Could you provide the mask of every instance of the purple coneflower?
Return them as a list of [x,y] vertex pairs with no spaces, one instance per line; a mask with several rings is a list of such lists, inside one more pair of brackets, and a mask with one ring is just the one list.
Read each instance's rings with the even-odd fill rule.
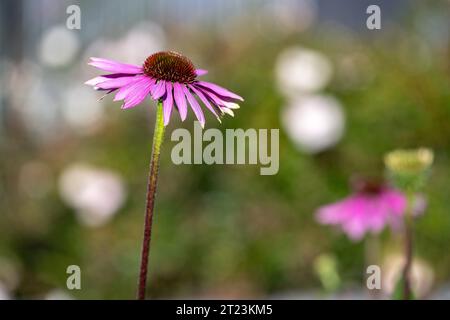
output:
[[402,217],[406,209],[407,203],[406,197],[400,192],[382,183],[365,181],[360,181],[355,184],[355,192],[347,198],[332,204],[320,207],[317,212],[316,218],[321,224],[337,225],[353,240],[360,240],[367,232],[378,233],[387,225],[396,228],[402,224]]
[[213,83],[197,80],[198,76],[205,75],[207,71],[195,68],[192,62],[187,58],[175,52],[169,51],[155,53],[147,58],[141,67],[100,58],[91,58],[90,65],[112,73],[94,78],[86,82],[97,90],[107,91],[107,94],[117,91],[114,100],[123,100],[122,109],[131,108],[139,104],[149,95],[157,102],[156,122],[154,131],[152,153],[147,187],[146,208],[138,288],[137,299],[144,299],[146,290],[149,252],[159,163],[160,151],[164,135],[164,128],[169,122],[172,111],[175,106],[178,111],[182,121],[186,120],[188,103],[202,126],[205,124],[205,118],[202,110],[195,96],[199,98],[206,107],[220,120],[220,116],[224,114],[234,115],[232,110],[240,107],[235,103],[243,98]]
[[146,59],[142,66],[131,65],[100,58],[91,58],[89,64],[102,70],[113,73],[96,77],[86,82],[97,90],[107,91],[108,94],[117,91],[114,101],[123,100],[122,108],[126,109],[134,107],[139,104],[149,95],[154,99],[163,103],[163,113],[164,125],[168,124],[174,106],[178,110],[182,121],[186,120],[188,103],[190,105],[196,117],[203,127],[205,123],[205,118],[202,110],[194,95],[198,97],[205,106],[220,120],[220,116],[224,114],[234,115],[232,109],[236,109],[240,106],[235,102],[244,99],[231,91],[212,83],[198,80],[197,77],[206,74],[206,70],[196,69],[191,61],[181,54],[171,51],[154,53]]

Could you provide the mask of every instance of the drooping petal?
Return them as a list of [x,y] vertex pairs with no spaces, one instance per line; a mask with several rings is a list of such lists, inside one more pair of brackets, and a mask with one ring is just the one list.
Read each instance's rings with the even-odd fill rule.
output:
[[93,78],[85,82],[86,85],[94,86],[94,87],[98,85],[100,83],[104,82],[108,80],[109,79],[103,76],[99,76],[94,78]]
[[220,107],[219,105],[219,108],[222,112],[227,114],[231,116],[232,117],[234,117],[234,113],[231,109],[224,107]]
[[131,91],[133,91],[136,86],[138,86],[143,83],[146,83],[151,79],[145,76],[136,76],[130,83],[122,87],[115,96],[114,101],[122,100],[126,98]]
[[152,88],[151,94],[152,94],[153,99],[157,100],[163,96],[165,96],[164,95],[166,91],[166,81],[162,80],[159,80]]
[[214,93],[200,86],[197,86],[193,85],[198,89],[202,91],[202,92],[211,102],[220,107],[221,106],[225,107],[229,109],[239,109],[240,107],[237,103],[231,102],[226,100],[228,99],[224,98],[221,98]]
[[163,102],[163,111],[164,125],[166,126],[169,122],[173,106],[173,104],[172,83],[168,80],[166,83],[166,93],[165,98]]
[[101,89],[105,90],[114,89],[120,88],[129,84],[133,82],[136,76],[126,76],[128,77],[123,77],[114,79],[110,79],[97,84],[95,87]]
[[195,85],[192,86],[202,93],[205,98],[218,108],[221,114],[225,113],[233,117],[234,117],[234,113],[232,109],[239,109],[239,105],[235,103],[231,102],[228,102],[221,99],[213,93],[199,86],[195,88]]
[[227,108],[232,109],[239,109],[240,107],[239,103],[238,105],[237,103],[224,101],[224,104]]
[[95,87],[99,84],[110,80],[115,79],[126,77],[134,77],[134,75],[119,73],[112,73],[114,74],[109,74],[98,76],[87,81],[84,83],[86,84],[94,87],[94,89],[101,89],[97,87]]
[[141,103],[147,96],[150,92],[151,87],[153,83],[149,80],[151,79],[146,80],[139,83],[134,88],[134,89],[129,92],[124,101],[124,104],[122,105],[122,109],[126,109],[131,108]]
[[182,87],[182,85],[176,82],[173,85],[175,102],[177,106],[182,121],[186,120],[187,114],[187,105],[185,96]]
[[244,99],[238,95],[224,88],[212,83],[203,81],[200,81],[196,82],[196,85],[203,87],[211,91],[217,95],[243,101]]
[[138,66],[129,64],[121,63],[116,61],[100,58],[90,57],[91,60],[88,64],[97,68],[110,72],[120,73],[133,74],[139,74],[143,72],[142,66]]
[[195,72],[197,76],[202,76],[207,74],[208,72],[207,70],[201,69],[196,69]]
[[200,123],[203,129],[205,122],[205,118],[200,106],[194,97],[186,86],[182,86],[183,91],[193,111]]
[[189,86],[189,87],[201,100],[205,105],[216,117],[219,121],[220,123],[220,119],[216,112],[209,102],[208,100],[202,92],[202,91],[195,88],[194,86],[190,85]]

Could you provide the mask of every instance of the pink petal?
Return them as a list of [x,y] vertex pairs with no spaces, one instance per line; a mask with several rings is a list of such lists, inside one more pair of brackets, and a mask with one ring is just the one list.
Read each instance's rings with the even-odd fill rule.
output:
[[350,221],[344,224],[343,226],[343,230],[351,240],[356,241],[358,241],[362,239],[366,231],[365,227],[361,222],[360,220],[350,220]]
[[139,83],[130,91],[124,101],[125,102],[122,106],[122,109],[126,109],[131,108],[137,105],[143,101],[146,98],[150,91],[150,89],[153,83],[149,80],[147,80]]
[[220,96],[227,97],[243,101],[244,99],[238,95],[224,88],[212,83],[203,81],[199,81],[195,84],[207,89]]
[[207,74],[208,72],[207,70],[201,69],[196,69],[195,72],[197,76],[202,76]]
[[112,73],[114,74],[110,74],[98,76],[85,82],[85,84],[96,87],[99,84],[110,80],[115,79],[126,77],[134,76],[134,75],[119,73]]
[[131,82],[120,89],[116,95],[114,99],[114,101],[122,100],[126,98],[131,91],[137,86],[142,83],[146,83],[147,81],[151,81],[151,79],[145,76],[136,76]]
[[190,93],[188,88],[184,86],[182,86],[183,91],[186,97],[190,104],[193,111],[200,123],[203,129],[205,123],[205,119],[202,111],[200,106],[196,100],[195,100],[194,96]]
[[166,82],[163,80],[159,80],[158,83],[156,83],[155,87],[154,85],[151,92],[153,99],[157,100],[163,96],[165,96],[164,95],[166,91]]
[[200,86],[196,86],[196,88],[202,91],[202,92],[211,102],[220,107],[221,106],[225,107],[229,109],[238,109],[239,107],[237,104],[232,102],[226,101],[218,96],[214,93]]
[[222,114],[224,114],[224,113],[229,115],[233,117],[234,117],[234,112],[230,109],[225,107],[219,106],[219,108]]
[[337,202],[337,203],[324,206],[319,208],[316,214],[316,218],[319,223],[324,224],[337,224],[341,223],[344,219],[346,215],[345,211],[346,211],[345,207],[343,206],[343,202]]
[[100,76],[93,78],[85,82],[86,85],[94,86],[94,87],[98,85],[98,84],[106,81],[109,80],[109,79],[103,76]]
[[407,205],[407,201],[405,196],[400,192],[396,190],[390,189],[392,190],[385,191],[383,194],[383,199],[387,204],[390,208],[393,214],[400,215],[402,215],[406,209]]
[[99,58],[92,57],[91,60],[88,64],[97,68],[110,72],[120,73],[133,74],[139,74],[143,72],[143,71],[142,67],[134,65],[121,63],[111,60]]
[[390,213],[390,209],[381,199],[375,198],[377,199],[366,199],[366,208],[364,214],[364,218],[367,230],[371,230],[373,233],[377,233],[381,232],[384,227],[385,227],[389,220]]
[[120,88],[129,84],[132,83],[136,76],[129,76],[127,77],[123,77],[114,79],[110,79],[102,82],[96,85],[96,87],[102,89],[106,90],[111,89],[115,89]]
[[170,81],[167,81],[166,84],[166,97],[163,102],[164,122],[165,127],[169,122],[172,110],[173,104],[172,84]]
[[211,105],[208,100],[205,96],[201,91],[201,90],[196,89],[194,86],[190,85],[189,86],[194,92],[202,101],[209,110],[219,119],[219,117],[214,109]]
[[174,96],[176,104],[180,114],[181,119],[183,122],[186,118],[187,114],[187,105],[185,96],[183,92],[182,85],[176,82],[173,84],[174,90]]

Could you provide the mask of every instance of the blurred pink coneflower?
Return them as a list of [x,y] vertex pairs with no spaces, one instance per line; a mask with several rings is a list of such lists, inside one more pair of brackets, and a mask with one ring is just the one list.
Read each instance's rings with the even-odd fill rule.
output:
[[354,184],[354,193],[338,202],[320,207],[315,215],[320,224],[338,225],[349,238],[356,241],[362,239],[365,234],[369,232],[376,234],[382,231],[387,224],[396,229],[402,224],[402,218],[407,206],[407,201],[405,196],[399,191],[385,184],[377,182],[359,181]]

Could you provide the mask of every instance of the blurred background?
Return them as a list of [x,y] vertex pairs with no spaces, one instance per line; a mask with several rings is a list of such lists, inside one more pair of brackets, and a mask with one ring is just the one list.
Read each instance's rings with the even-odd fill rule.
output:
[[[210,70],[205,78],[242,95],[246,99],[234,118],[224,117],[222,126],[208,113],[206,128],[280,128],[280,169],[276,176],[261,176],[255,165],[174,165],[170,159],[172,131],[178,127],[193,128],[192,112],[183,124],[174,113],[163,150],[150,262],[149,296],[155,298],[365,298],[388,296],[401,266],[402,238],[388,230],[355,243],[335,229],[317,224],[314,214],[319,206],[338,200],[350,194],[349,180],[356,175],[381,177],[384,173],[382,156],[391,149],[423,146],[433,148],[436,160],[426,193],[428,208],[416,225],[414,270],[420,298],[450,298],[450,89],[449,0],[414,1],[252,0],[67,1],[47,0],[1,0],[0,13],[0,299],[42,298],[53,299],[129,299],[135,297],[142,232],[147,174],[155,111],[150,99],[135,109],[124,111],[109,96],[104,99],[83,82],[101,73],[86,64],[92,55],[140,65],[148,55],[160,50],[175,50],[191,58],[197,67]],[[382,266],[383,289],[374,295],[365,289],[365,270],[370,261]],[[80,265],[82,272],[82,290],[66,290],[67,265]],[[372,3],[381,6],[381,30],[366,29],[366,8]],[[81,30],[69,30],[66,26],[68,5],[81,7]]]

